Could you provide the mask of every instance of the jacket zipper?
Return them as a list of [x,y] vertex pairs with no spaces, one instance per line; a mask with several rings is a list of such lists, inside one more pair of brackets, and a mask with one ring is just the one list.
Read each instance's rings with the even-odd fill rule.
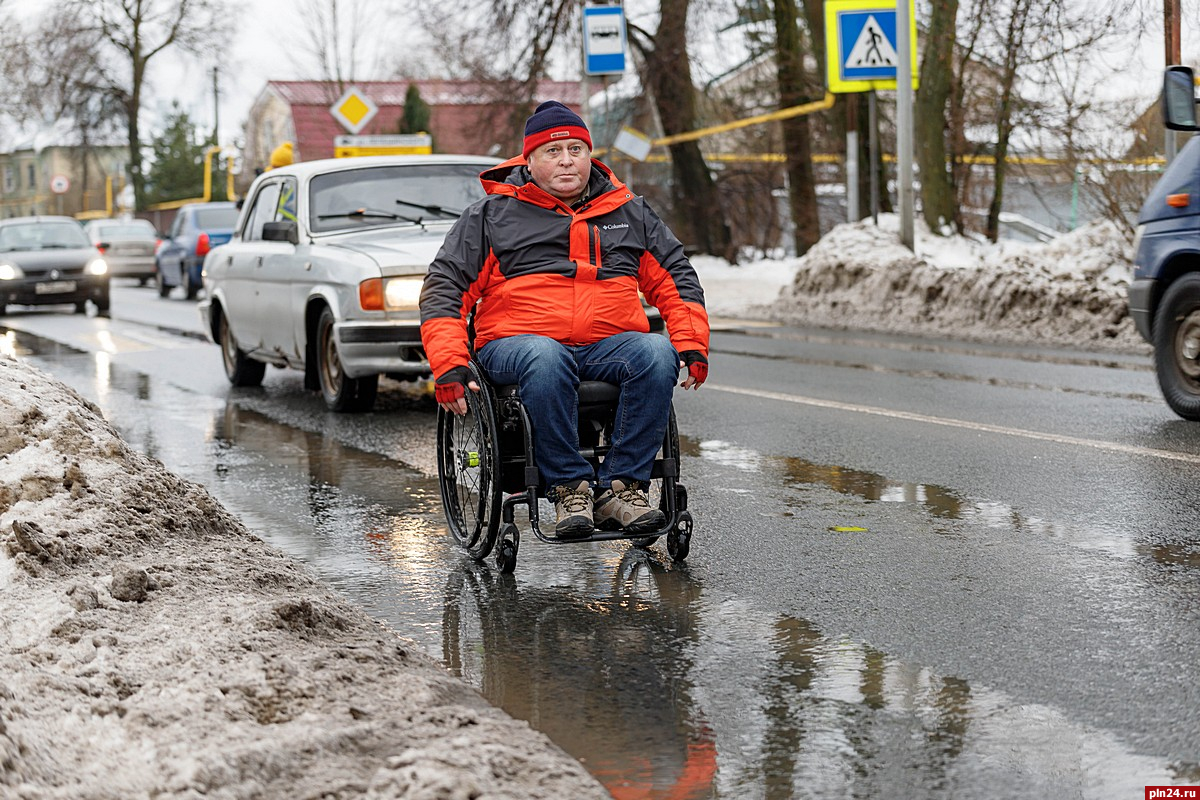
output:
[[598,272],[601,267],[601,254],[600,231],[599,226],[594,226],[593,228],[595,239],[595,265]]

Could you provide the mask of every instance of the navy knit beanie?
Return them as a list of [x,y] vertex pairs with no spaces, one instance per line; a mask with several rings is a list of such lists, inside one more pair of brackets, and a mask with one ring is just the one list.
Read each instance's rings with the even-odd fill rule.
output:
[[538,147],[552,140],[573,138],[583,140],[592,149],[592,141],[588,130],[582,119],[561,102],[555,101],[548,101],[539,105],[526,122],[524,132],[523,155],[526,159]]

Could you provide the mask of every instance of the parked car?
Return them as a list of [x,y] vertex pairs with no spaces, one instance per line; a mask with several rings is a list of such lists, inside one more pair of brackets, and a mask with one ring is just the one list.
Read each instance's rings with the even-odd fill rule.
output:
[[[1128,290],[1128,309],[1137,330],[1153,347],[1157,378],[1166,402],[1181,418],[1200,421],[1200,137],[1192,136],[1156,182],[1140,210],[1134,245],[1133,277]],[[1165,72],[1162,101],[1167,129],[1200,132],[1192,69],[1174,65]]]
[[85,313],[87,300],[92,300],[99,313],[107,313],[110,306],[110,278],[105,260],[89,240],[81,225],[70,217],[41,216],[11,218],[0,221],[0,314],[5,314],[8,305],[74,304],[76,312]]
[[142,219],[102,219],[87,222],[83,228],[90,240],[105,258],[111,277],[135,278],[143,286],[156,275],[155,255],[159,240],[154,224]]
[[204,267],[206,294],[199,307],[205,330],[222,349],[226,375],[236,387],[260,384],[267,364],[304,370],[306,387],[321,392],[328,407],[335,411],[364,411],[373,408],[380,374],[403,380],[427,376],[429,367],[420,340],[418,299],[425,272],[460,211],[484,194],[478,175],[499,161],[487,157],[433,155],[327,159],[287,165],[261,174],[251,185],[233,241],[209,252]]
[[160,244],[156,254],[156,283],[160,297],[167,297],[173,288],[183,285],[187,299],[195,299],[202,287],[202,271],[204,258],[211,249],[229,241],[238,219],[238,208],[234,202],[187,203],[179,208],[171,228]]

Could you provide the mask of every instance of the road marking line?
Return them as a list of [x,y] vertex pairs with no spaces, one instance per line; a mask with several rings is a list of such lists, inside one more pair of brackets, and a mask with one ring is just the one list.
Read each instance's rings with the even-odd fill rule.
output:
[[1024,438],[1040,441],[1079,446],[1119,453],[1158,458],[1200,465],[1200,456],[1157,449],[1041,432],[932,416],[888,409],[761,390],[705,383],[705,388],[729,393],[763,398],[796,404],[869,415]]

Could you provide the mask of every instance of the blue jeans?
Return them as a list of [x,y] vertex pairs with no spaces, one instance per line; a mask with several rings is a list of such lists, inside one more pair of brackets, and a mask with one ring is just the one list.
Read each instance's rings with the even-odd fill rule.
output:
[[[517,384],[534,429],[536,465],[546,488],[584,479],[604,490],[614,479],[649,481],[654,459],[666,433],[673,390],[678,377],[679,357],[668,338],[659,334],[624,332],[589,345],[567,346],[545,336],[519,335],[488,342],[475,356],[495,385]],[[578,449],[578,385],[581,380],[604,381],[621,387],[609,449],[597,475]]]

